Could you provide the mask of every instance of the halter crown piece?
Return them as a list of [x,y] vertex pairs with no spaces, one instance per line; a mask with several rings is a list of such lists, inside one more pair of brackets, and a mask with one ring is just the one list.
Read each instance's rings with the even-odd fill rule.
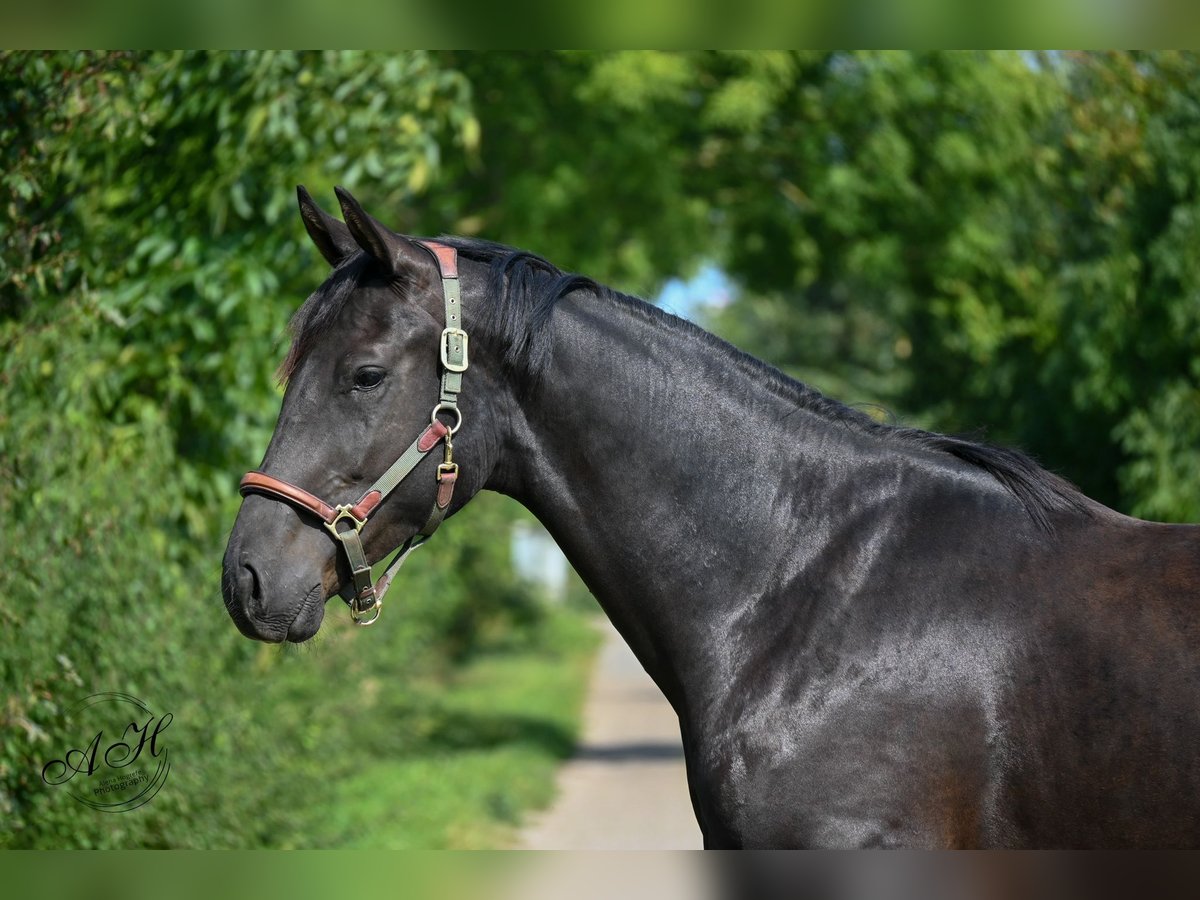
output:
[[[435,241],[414,241],[433,255],[441,277],[446,322],[439,341],[439,358],[442,371],[440,397],[432,411],[429,425],[355,503],[333,506],[299,487],[259,471],[251,471],[242,478],[239,488],[242,497],[253,493],[289,503],[318,517],[344,551],[353,576],[354,597],[347,601],[353,621],[360,626],[374,624],[381,611],[382,601],[394,575],[410,553],[431,537],[446,515],[458,476],[458,465],[454,462],[452,438],[462,425],[462,414],[457,404],[464,372],[468,369],[468,335],[463,329],[456,249]],[[377,582],[373,584],[359,534],[381,503],[440,442],[444,448],[444,458],[437,468],[437,487],[431,513],[421,529],[404,543]],[[443,413],[453,416],[453,424],[447,425],[439,417]]]

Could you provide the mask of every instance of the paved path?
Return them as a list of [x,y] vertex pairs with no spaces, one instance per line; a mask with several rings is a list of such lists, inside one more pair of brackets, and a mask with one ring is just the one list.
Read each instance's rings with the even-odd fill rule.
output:
[[640,850],[700,849],[702,842],[689,799],[677,717],[615,629],[605,621],[605,644],[600,652],[584,712],[582,739],[574,757],[564,764],[557,779],[558,797],[552,808],[533,820],[522,833],[521,846],[527,849],[587,850],[635,849]]

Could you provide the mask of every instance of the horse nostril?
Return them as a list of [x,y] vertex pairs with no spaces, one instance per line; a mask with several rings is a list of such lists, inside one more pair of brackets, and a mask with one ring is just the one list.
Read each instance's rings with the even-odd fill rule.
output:
[[240,631],[248,637],[255,638],[259,636],[257,627],[252,624],[251,618],[254,608],[261,604],[257,599],[261,594],[261,589],[257,574],[250,565],[243,564],[225,566],[222,581],[223,599],[228,612]]
[[[243,574],[242,581],[244,586],[248,586],[249,590],[247,592],[252,599],[256,602],[262,601],[262,589],[260,580],[257,572],[251,564],[247,563],[243,563]],[[247,580],[248,575],[249,585],[246,584]]]

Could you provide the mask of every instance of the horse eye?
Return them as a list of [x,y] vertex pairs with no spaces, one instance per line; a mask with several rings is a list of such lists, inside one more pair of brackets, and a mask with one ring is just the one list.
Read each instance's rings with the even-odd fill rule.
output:
[[384,370],[379,368],[365,368],[358,370],[355,376],[355,388],[361,390],[371,390],[378,386],[383,380],[386,374]]

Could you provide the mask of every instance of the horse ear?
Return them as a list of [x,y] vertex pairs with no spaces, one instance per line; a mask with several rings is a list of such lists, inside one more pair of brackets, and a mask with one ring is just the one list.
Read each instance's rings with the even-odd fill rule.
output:
[[358,248],[346,225],[321,209],[302,185],[297,185],[297,194],[301,216],[307,232],[320,253],[335,268],[346,258],[354,253]]
[[393,275],[428,259],[413,242],[401,235],[395,233],[366,213],[356,199],[347,191],[339,186],[334,188],[342,209],[344,219],[350,234],[360,247],[377,260],[384,264]]

